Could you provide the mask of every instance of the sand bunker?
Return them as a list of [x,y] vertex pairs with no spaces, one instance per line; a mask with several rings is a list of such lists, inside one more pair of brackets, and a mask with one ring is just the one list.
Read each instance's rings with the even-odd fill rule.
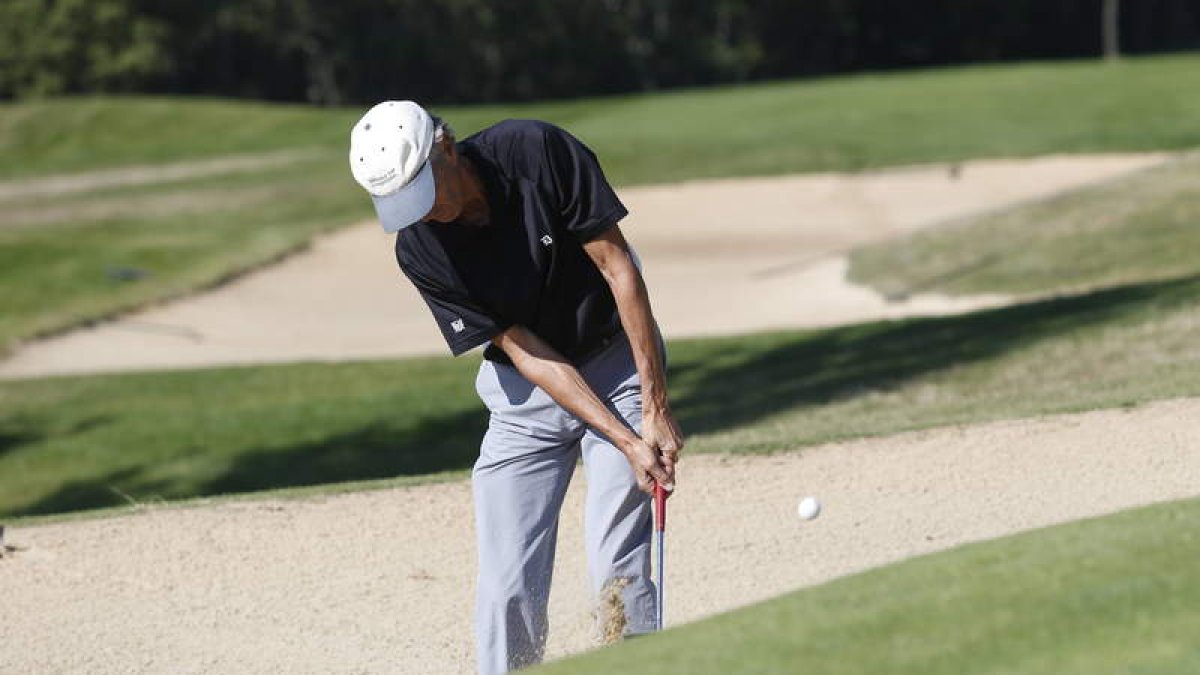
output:
[[[896,236],[957,217],[987,211],[1114,177],[1162,162],[1164,154],[1123,156],[1057,156],[1023,160],[976,161],[954,166],[929,166],[856,173],[709,181],[622,190],[621,194],[632,214],[622,225],[643,259],[656,315],[669,337],[738,333],[775,328],[824,326],[878,318],[966,311],[1003,302],[1004,297],[948,298],[926,294],[890,304],[873,292],[846,282],[844,254],[855,246]],[[28,345],[0,364],[0,377],[307,360],[339,360],[447,353],[424,303],[395,267],[390,237],[370,222],[318,239],[310,250],[211,291],[96,326]]]
[[[156,509],[116,518],[9,530],[8,539],[20,549],[0,560],[0,597],[4,597],[0,672],[73,673],[467,673],[473,668],[471,612],[475,565],[469,484],[458,482],[293,501],[258,501]],[[816,447],[797,453],[763,457],[693,456],[680,465],[680,490],[672,500],[668,560],[669,622],[677,624],[892,561],[973,541],[1200,492],[1200,400],[1177,400],[1138,408],[944,429]],[[577,475],[566,500],[551,600],[550,657],[590,648],[594,640],[582,542],[583,478]],[[825,512],[815,521],[803,522],[794,515],[798,498],[811,493],[823,498]]]

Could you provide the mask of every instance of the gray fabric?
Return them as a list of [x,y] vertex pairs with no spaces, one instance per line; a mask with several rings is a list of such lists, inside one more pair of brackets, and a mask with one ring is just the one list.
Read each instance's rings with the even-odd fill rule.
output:
[[[477,392],[492,413],[473,476],[479,563],[476,615],[477,658],[480,673],[494,675],[541,661],[547,635],[546,609],[549,595],[560,507],[577,461],[582,457],[587,480],[585,535],[591,589],[596,596],[615,579],[629,580],[622,592],[626,615],[626,635],[653,631],[656,593],[650,576],[651,502],[638,488],[631,468],[621,451],[525,379],[514,367],[483,361],[476,382]],[[621,336],[580,368],[585,380],[619,417],[635,430],[640,428],[641,410],[640,384],[627,339]]]

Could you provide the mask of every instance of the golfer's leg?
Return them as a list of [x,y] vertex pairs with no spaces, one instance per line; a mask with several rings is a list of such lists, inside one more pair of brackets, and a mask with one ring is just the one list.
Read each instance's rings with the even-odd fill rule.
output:
[[547,605],[551,581],[560,507],[578,456],[578,435],[583,430],[543,394],[513,379],[515,372],[501,368],[500,375],[487,363],[477,383],[479,393],[493,413],[472,476],[475,505],[479,563],[476,616],[477,658],[480,674],[502,673],[541,661],[547,634]]
[[[625,615],[624,635],[635,635],[655,630],[656,591],[652,581],[650,563],[652,527],[652,511],[650,498],[638,489],[633,472],[625,456],[602,436],[588,429],[582,442],[587,484],[585,532],[590,578],[594,592],[599,600],[617,583]],[[635,373],[632,380],[615,392],[609,399],[610,408],[633,429],[640,429],[641,413],[640,391]]]

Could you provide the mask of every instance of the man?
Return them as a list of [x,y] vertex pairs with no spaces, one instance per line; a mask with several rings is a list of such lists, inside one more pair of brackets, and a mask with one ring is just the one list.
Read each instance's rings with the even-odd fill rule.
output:
[[582,456],[588,484],[585,523],[589,573],[594,593],[615,588],[624,607],[627,636],[654,630],[655,590],[650,579],[651,493],[656,481],[671,490],[682,438],[666,397],[663,348],[640,271],[617,223],[628,213],[607,182],[592,152],[564,130],[543,122],[508,120],[457,143],[450,128],[411,101],[388,101],[370,109],[352,129],[350,162],[355,179],[371,194],[384,230],[397,233],[395,248],[400,267],[426,301],[455,356],[488,342],[475,387],[492,415],[472,475],[479,554],[476,630],[479,672],[500,673],[541,661],[546,638],[546,614],[560,506],[577,460]]

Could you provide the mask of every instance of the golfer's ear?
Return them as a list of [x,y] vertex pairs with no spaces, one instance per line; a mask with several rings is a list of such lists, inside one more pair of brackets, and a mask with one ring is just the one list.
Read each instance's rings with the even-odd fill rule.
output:
[[448,156],[453,157],[456,153],[455,137],[452,129],[447,125],[443,125],[439,136],[435,142]]

